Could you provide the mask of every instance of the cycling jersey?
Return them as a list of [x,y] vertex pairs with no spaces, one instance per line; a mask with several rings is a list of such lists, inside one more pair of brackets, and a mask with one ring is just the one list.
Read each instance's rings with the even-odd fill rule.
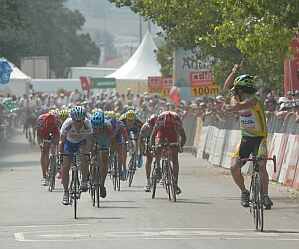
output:
[[133,124],[129,126],[127,122],[125,121],[123,121],[125,125],[128,132],[128,133],[132,132],[137,136],[138,136],[141,128],[143,124],[139,119],[135,119],[134,123]]
[[140,138],[148,138],[150,137],[153,130],[153,127],[150,126],[149,123],[145,123],[142,127],[140,131]]
[[260,100],[256,97],[252,97],[256,99],[256,103],[255,106],[254,106],[249,109],[239,111],[240,115],[240,127],[242,136],[251,137],[267,137],[267,127],[265,114],[264,109],[264,107]]
[[54,136],[52,137],[57,137],[59,134],[59,123],[57,118],[55,115],[48,113],[40,115],[36,121],[37,133],[39,137],[46,140],[50,138],[50,133]]
[[94,130],[93,136],[96,142],[100,147],[102,149],[108,149],[111,143],[112,133],[112,126],[110,120],[105,119],[104,124],[104,128],[102,129],[100,129],[100,133],[96,133]]
[[77,130],[76,129],[74,125],[75,121],[72,120],[72,118],[69,118],[65,120],[65,121],[62,125],[60,132],[62,136],[63,135],[66,136],[66,140],[67,140],[72,143],[79,143],[83,141],[89,137],[92,133],[93,132],[90,120],[85,119],[82,127],[79,131]]
[[[158,141],[163,140],[168,140],[168,142],[173,143],[178,142],[178,135],[177,131],[179,127],[182,127],[182,123],[178,115],[174,112],[171,112],[167,111],[162,113],[158,116],[155,126],[156,128],[156,134],[153,134],[157,137],[156,138]],[[170,114],[171,115],[171,119],[166,119],[165,116]]]
[[114,139],[117,144],[123,144],[124,142],[124,137],[128,135],[125,132],[125,128],[126,128],[125,124],[121,121],[117,120],[113,120],[111,121],[112,127],[112,131]]

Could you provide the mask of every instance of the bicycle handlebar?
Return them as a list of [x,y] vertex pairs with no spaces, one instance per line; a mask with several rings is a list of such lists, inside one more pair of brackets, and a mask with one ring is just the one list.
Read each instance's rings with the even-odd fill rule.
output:
[[241,162],[245,162],[250,161],[254,162],[263,161],[273,161],[274,169],[274,173],[276,173],[276,155],[273,155],[272,159],[271,157],[258,157],[254,156],[249,158],[244,158],[240,159]]

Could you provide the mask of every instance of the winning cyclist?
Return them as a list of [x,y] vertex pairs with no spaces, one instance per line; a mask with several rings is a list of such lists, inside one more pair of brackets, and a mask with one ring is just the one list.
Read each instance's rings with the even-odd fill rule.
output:
[[[234,75],[239,65],[235,65],[235,66],[225,82],[224,89],[231,89],[233,95],[232,104],[223,106],[227,111],[239,112],[240,118],[240,126],[242,138],[238,149],[233,158],[231,169],[232,176],[235,182],[241,191],[241,204],[244,208],[249,206],[249,193],[244,184],[244,179],[241,173],[241,167],[246,163],[240,160],[249,158],[250,154],[262,156],[267,156],[267,126],[263,103],[258,98],[255,94],[257,90],[254,85],[254,77],[249,75],[241,75],[234,79]],[[260,161],[260,171],[262,179],[262,186],[264,194],[264,204],[266,209],[270,209],[273,203],[268,195],[268,189],[269,179],[266,167],[266,161]]]
[[[65,205],[69,205],[69,190],[68,192],[69,184],[69,172],[71,164],[73,154],[79,151],[79,150],[86,154],[89,150],[89,139],[92,133],[92,128],[90,120],[86,119],[86,110],[81,106],[77,106],[72,108],[70,112],[70,118],[66,119],[61,128],[60,133],[60,138],[59,149],[60,153],[67,154],[67,156],[63,156],[62,181],[64,188],[64,194],[62,203]],[[82,191],[87,191],[88,187],[88,178],[89,172],[87,162],[87,158],[82,155],[81,160],[82,182],[80,187]]]
[[140,132],[138,141],[138,145],[141,151],[146,157],[146,161],[145,166],[147,182],[145,188],[144,187],[145,192],[150,192],[151,186],[151,181],[150,177],[151,173],[151,166],[153,158],[151,151],[149,151],[149,140],[158,117],[157,115],[153,114],[152,114],[147,121],[142,127]]
[[58,144],[59,140],[59,122],[58,117],[54,114],[50,113],[47,113],[40,115],[36,121],[37,135],[38,145],[39,143],[41,154],[40,160],[42,172],[42,185],[47,187],[48,183],[48,173],[49,161],[49,157],[50,147],[52,151],[53,150],[54,150]]
[[[166,141],[170,143],[179,143],[182,149],[185,144],[186,137],[182,122],[180,118],[177,113],[169,111],[165,111],[160,114],[157,119],[153,131],[151,135],[150,143],[152,144],[156,143],[157,144],[162,143]],[[176,187],[176,194],[180,194],[182,190],[178,187],[178,183],[179,165],[178,158],[179,146],[171,146],[171,158],[173,166],[174,175]],[[160,156],[161,158],[159,149],[156,153],[156,157],[159,162]]]
[[103,112],[97,112],[92,115],[91,119],[91,123],[93,128],[93,145],[94,147],[96,143],[99,147],[97,152],[96,150],[95,153],[99,153],[100,150],[101,152],[100,156],[99,154],[101,168],[100,166],[100,195],[103,199],[104,198],[106,197],[106,193],[105,182],[108,171],[108,164],[109,148],[111,143],[112,133],[112,127],[111,123],[107,118],[106,120]]

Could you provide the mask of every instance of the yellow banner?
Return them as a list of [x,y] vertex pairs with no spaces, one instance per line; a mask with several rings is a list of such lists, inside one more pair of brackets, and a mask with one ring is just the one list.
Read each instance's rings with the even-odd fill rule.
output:
[[220,87],[218,85],[214,84],[215,85],[211,85],[196,87],[192,87],[191,90],[191,95],[194,96],[214,96],[219,95],[220,89]]

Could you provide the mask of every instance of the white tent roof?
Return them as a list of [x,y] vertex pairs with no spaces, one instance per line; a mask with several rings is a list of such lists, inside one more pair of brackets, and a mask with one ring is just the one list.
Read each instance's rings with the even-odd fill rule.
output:
[[105,77],[121,79],[147,80],[149,76],[162,76],[160,71],[161,67],[156,58],[155,50],[157,52],[157,48],[149,32],[147,32],[142,42],[138,48],[132,56],[126,63],[113,73]]
[[11,63],[9,63],[13,70],[10,77],[10,80],[25,80],[30,81],[31,79],[30,77],[25,74],[18,68],[13,64]]
[[17,95],[21,95],[27,92],[28,85],[31,81],[31,78],[25,74],[18,68],[13,64],[9,62],[9,63],[13,70],[10,76],[10,80],[8,84],[2,85],[0,83],[0,93],[12,93]]

